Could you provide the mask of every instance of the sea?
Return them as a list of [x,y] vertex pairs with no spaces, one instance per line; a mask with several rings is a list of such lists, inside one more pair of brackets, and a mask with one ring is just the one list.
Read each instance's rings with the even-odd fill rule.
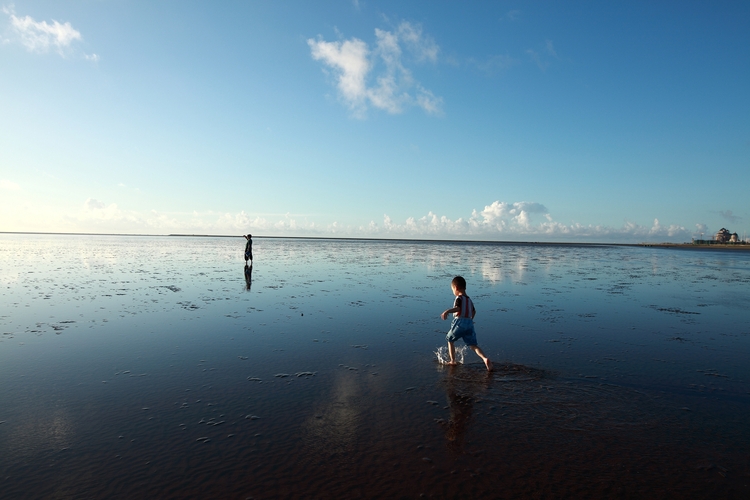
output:
[[[604,245],[255,238],[253,266],[245,266],[243,237],[0,234],[0,498],[105,499],[460,498],[750,498],[750,252]],[[459,341],[459,366],[444,365],[448,322],[439,316],[454,303],[450,283],[455,275],[463,276],[477,311],[475,323],[479,346],[495,363],[492,372]]]

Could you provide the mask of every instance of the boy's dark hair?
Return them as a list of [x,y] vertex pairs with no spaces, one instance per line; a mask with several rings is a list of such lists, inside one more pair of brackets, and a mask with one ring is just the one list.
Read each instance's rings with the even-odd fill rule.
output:
[[457,277],[454,277],[451,283],[456,289],[464,291],[466,290],[466,282],[464,278],[460,276],[455,276]]

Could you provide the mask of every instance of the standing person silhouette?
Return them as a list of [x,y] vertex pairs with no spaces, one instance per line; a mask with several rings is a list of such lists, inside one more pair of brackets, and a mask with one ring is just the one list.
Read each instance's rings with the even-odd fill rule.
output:
[[248,235],[244,235],[247,241],[245,248],[244,256],[246,264],[247,267],[247,263],[249,259],[252,265],[253,256],[252,253],[252,243],[251,234],[246,234]]

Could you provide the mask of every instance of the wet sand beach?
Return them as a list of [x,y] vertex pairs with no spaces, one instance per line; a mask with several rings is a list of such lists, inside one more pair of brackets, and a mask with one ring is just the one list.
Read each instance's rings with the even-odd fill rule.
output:
[[[2,234],[0,244],[0,498],[454,498],[460,496],[496,498],[600,498],[605,497],[746,498],[750,492],[750,430],[745,421],[750,409],[750,294],[750,254],[743,252],[684,252],[666,248],[271,239],[254,237],[254,264],[248,291],[242,239]],[[496,364],[491,374],[473,353],[457,368],[439,364],[434,353],[443,343],[449,325],[437,316],[452,303],[450,279],[463,274],[477,309],[476,326],[479,343]]]

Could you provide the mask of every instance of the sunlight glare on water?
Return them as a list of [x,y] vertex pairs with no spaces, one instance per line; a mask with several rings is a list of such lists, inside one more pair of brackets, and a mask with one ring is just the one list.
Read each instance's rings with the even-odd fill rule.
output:
[[[450,360],[448,352],[447,346],[440,346],[435,352],[436,358],[439,364],[447,364]],[[464,364],[465,355],[468,347],[464,345],[460,345],[455,347],[455,361],[460,364]]]

